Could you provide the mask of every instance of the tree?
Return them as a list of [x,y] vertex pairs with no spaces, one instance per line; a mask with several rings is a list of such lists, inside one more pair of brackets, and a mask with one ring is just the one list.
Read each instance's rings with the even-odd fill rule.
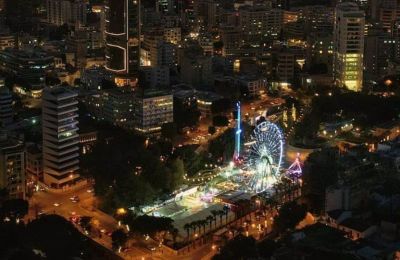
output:
[[169,167],[171,170],[169,175],[167,179],[169,191],[173,191],[183,184],[183,178],[185,174],[184,163],[182,159],[178,158],[175,158],[171,163]]
[[222,226],[222,219],[225,213],[224,210],[218,210],[218,213],[217,213],[219,217],[220,222],[220,226]]
[[186,173],[190,176],[192,176],[197,173],[204,168],[204,164],[206,163],[206,155],[203,153],[196,153],[197,145],[185,145],[187,146],[177,147],[174,153],[174,155],[182,159]]
[[29,240],[32,247],[45,253],[48,259],[60,259],[61,256],[64,259],[72,259],[79,256],[81,258],[88,258],[87,253],[90,250],[87,237],[82,235],[71,223],[62,217],[57,215],[45,215],[27,224],[24,237]]
[[225,217],[225,224],[229,223],[228,222],[229,208],[230,207],[224,206],[223,210]]
[[209,229],[211,232],[212,226],[212,222],[214,221],[214,217],[212,215],[208,215],[210,216],[207,216],[206,220],[208,221],[209,225]]
[[157,217],[145,215],[143,215],[134,219],[130,226],[134,232],[143,235],[147,234],[151,236],[156,236],[158,232],[159,233],[169,231],[173,229],[173,221],[171,218],[161,217]]
[[176,228],[172,228],[171,232],[170,230],[173,239],[173,243],[176,243],[177,236],[179,235],[179,230]]
[[216,126],[220,127],[227,126],[229,123],[229,121],[227,117],[225,116],[214,116],[213,119],[213,125]]
[[211,210],[211,212],[213,219],[215,222],[214,228],[216,228],[216,222],[217,224],[216,217],[218,215],[218,211],[216,210]]
[[88,232],[92,231],[91,230],[91,221],[92,217],[86,216],[82,216],[80,219],[79,223],[83,230],[87,231]]
[[208,222],[205,218],[204,220],[200,220],[200,223],[203,228],[203,236],[206,232],[205,233],[206,226],[208,223]]
[[261,241],[257,246],[260,257],[267,259],[270,259],[273,255],[276,250],[277,248],[278,250],[279,245],[278,243],[271,239],[265,239]]
[[12,219],[19,219],[24,217],[28,212],[29,205],[28,201],[21,199],[12,199],[4,201],[4,202],[1,209],[1,212],[3,215]]
[[212,258],[213,260],[238,259],[257,259],[258,254],[257,253],[256,240],[251,236],[247,237],[240,234],[230,241],[221,249],[220,253],[216,255]]
[[184,224],[183,228],[186,230],[187,234],[187,239],[189,240],[190,233],[191,225],[190,223],[185,223],[187,224]]
[[280,233],[286,232],[287,230],[291,230],[295,228],[298,223],[306,217],[307,211],[305,205],[300,205],[298,204],[294,201],[284,204],[279,210],[279,214],[275,217],[273,225],[274,230],[275,230]]
[[182,103],[179,99],[175,98],[174,99],[174,121],[176,124],[178,129],[181,129],[185,127],[192,127],[198,124],[199,119],[200,117],[200,113],[196,105],[186,105]]
[[[133,206],[138,206],[149,203],[169,189],[167,179],[170,174],[170,170],[165,162],[160,161],[160,154],[156,154],[151,146],[147,146],[144,138],[114,127],[106,125],[99,125],[98,141],[91,151],[82,156],[81,165],[81,174],[95,179],[95,193],[100,198],[102,209],[110,213],[114,213],[115,209],[121,207],[127,208]],[[135,171],[139,165],[141,169],[140,174]]]
[[234,138],[231,137],[234,136],[234,131],[236,131],[232,128],[228,128],[225,132],[209,142],[209,147],[208,152],[212,154],[213,158],[223,158],[223,160],[231,160],[234,152],[234,148],[235,142]]
[[174,122],[170,122],[168,123],[164,123],[161,128],[161,133],[164,138],[169,140],[173,140],[177,135],[177,127],[175,123]]
[[211,108],[212,113],[215,114],[225,113],[229,111],[231,108],[231,102],[229,99],[223,98],[224,99],[220,99],[212,103]]
[[114,250],[116,250],[124,246],[128,239],[128,238],[126,234],[123,230],[124,229],[118,229],[114,231],[111,236],[112,242],[112,246]]
[[215,126],[209,126],[208,129],[208,133],[212,135],[214,135],[216,133],[216,129]]

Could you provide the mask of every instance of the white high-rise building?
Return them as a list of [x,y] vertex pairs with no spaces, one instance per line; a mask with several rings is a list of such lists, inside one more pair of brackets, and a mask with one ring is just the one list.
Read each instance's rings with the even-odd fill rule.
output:
[[87,6],[88,4],[86,0],[47,0],[46,4],[47,14],[47,22],[60,26],[64,24],[82,26],[86,24],[87,15]]
[[77,94],[68,88],[59,86],[60,87],[47,88],[44,90],[42,108],[43,149],[43,161],[44,183],[53,188],[61,188],[67,185],[73,184],[79,177],[78,171],[79,167],[79,145],[78,124],[78,107]]
[[335,20],[333,36],[334,48],[333,73],[335,84],[339,87],[345,87],[353,91],[361,91],[363,80],[363,64],[364,42],[364,35],[365,15],[363,11],[359,9],[358,4],[351,2],[344,2],[337,5],[335,12]]

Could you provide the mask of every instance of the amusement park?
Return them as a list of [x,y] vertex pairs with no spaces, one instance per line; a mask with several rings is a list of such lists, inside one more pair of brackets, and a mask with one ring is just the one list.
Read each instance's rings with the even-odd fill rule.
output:
[[[257,122],[249,135],[245,137],[242,128],[242,119],[240,101],[236,105],[236,122],[234,134],[235,144],[233,158],[228,164],[223,166],[211,165],[206,165],[210,170],[191,177],[185,176],[187,185],[176,192],[170,200],[143,208],[142,213],[159,217],[168,217],[174,220],[174,225],[179,231],[180,238],[184,241],[196,241],[197,238],[212,232],[220,232],[225,227],[241,218],[255,213],[260,204],[272,204],[279,205],[300,196],[302,165],[299,152],[293,161],[287,161],[285,157],[285,137],[282,130],[276,123],[266,120]],[[258,223],[254,228],[258,236],[266,233],[271,225],[273,214],[268,219],[264,217],[262,222]],[[291,196],[282,195],[281,191],[283,186],[289,186],[293,191]]]

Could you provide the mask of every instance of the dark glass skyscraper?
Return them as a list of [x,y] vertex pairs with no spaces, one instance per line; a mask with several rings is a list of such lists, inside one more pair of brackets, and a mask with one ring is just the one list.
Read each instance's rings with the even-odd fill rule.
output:
[[120,86],[131,85],[133,86],[137,84],[140,62],[140,0],[106,0],[105,14],[106,20],[106,69],[114,73],[116,84]]

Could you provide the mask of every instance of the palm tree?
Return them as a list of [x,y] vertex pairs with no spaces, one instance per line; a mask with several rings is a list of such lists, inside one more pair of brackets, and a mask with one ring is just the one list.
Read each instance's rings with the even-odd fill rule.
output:
[[229,207],[228,209],[228,207],[224,207],[223,211],[225,216],[225,224],[227,224],[228,220]]
[[192,227],[191,228],[191,223],[187,223],[182,227],[186,230],[187,234],[187,238],[189,241],[190,230]]
[[190,223],[192,230],[193,228],[193,232],[195,235],[197,227],[196,221],[194,221]]
[[224,214],[224,211],[223,210],[219,210],[218,213],[218,214],[220,221],[220,226],[222,226],[222,218]]
[[201,220],[200,223],[202,225],[203,229],[203,236],[206,232],[205,231],[206,226],[208,223],[209,222],[205,219],[203,220]]
[[173,240],[174,245],[176,242],[177,237],[179,233],[179,230],[176,228],[172,228],[171,233]]
[[196,233],[200,233],[201,229],[201,220],[198,220],[194,222],[195,227],[195,231],[198,227],[198,232]]
[[209,215],[206,219],[209,223],[209,231],[211,231],[212,225],[212,221],[213,223],[214,217],[211,215]]
[[215,223],[214,228],[216,228],[216,216],[218,215],[218,211],[216,210],[211,210],[211,213],[215,222],[214,221],[214,225]]

